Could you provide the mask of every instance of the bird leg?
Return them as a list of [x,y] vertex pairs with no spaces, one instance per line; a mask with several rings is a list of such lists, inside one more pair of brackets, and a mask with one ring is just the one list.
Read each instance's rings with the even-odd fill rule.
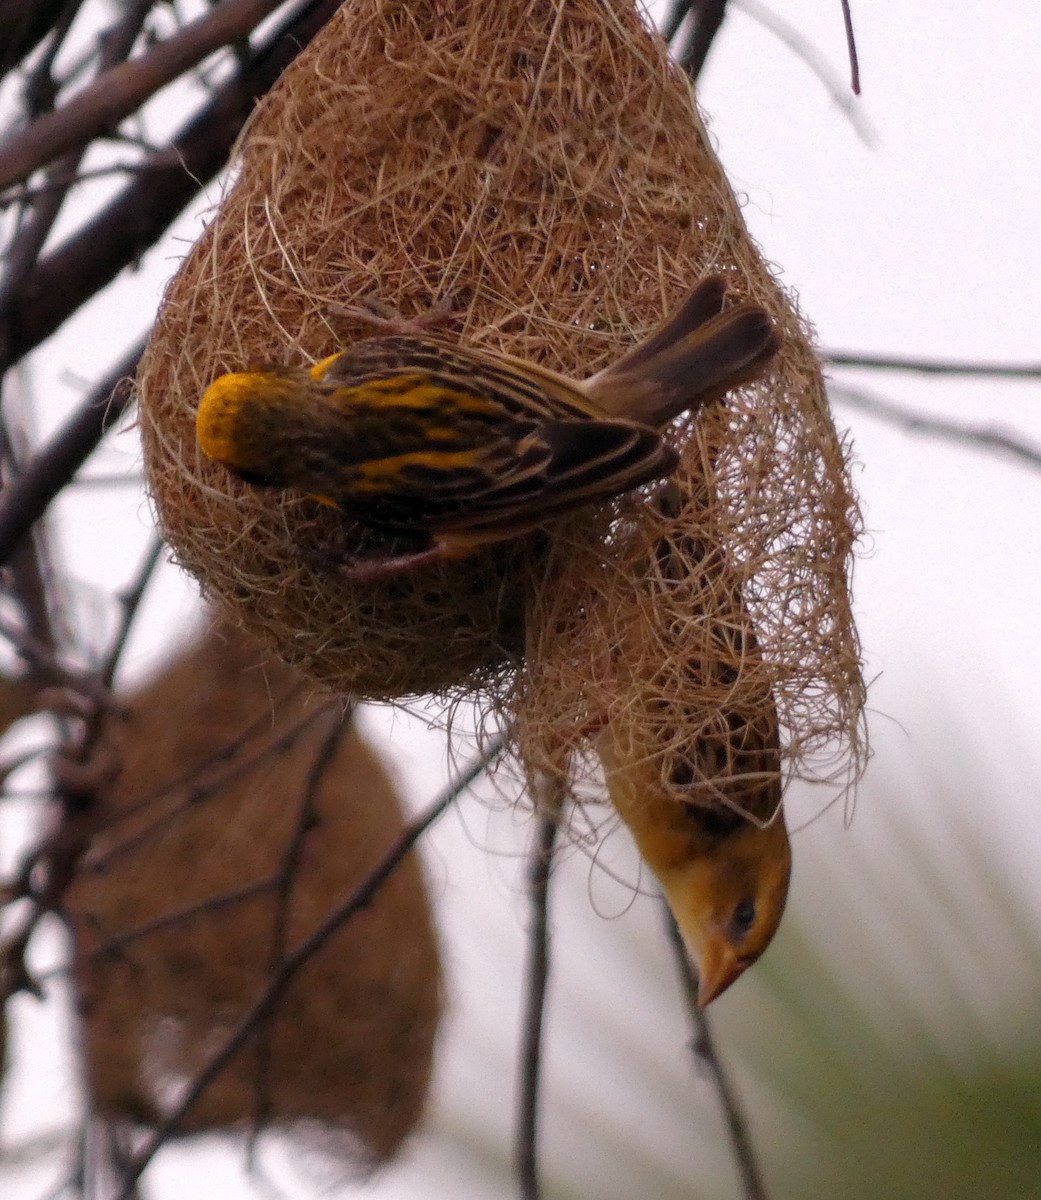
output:
[[444,547],[435,542],[422,550],[390,556],[341,561],[337,572],[347,582],[364,585],[381,582],[432,564],[447,561]]
[[440,540],[429,538],[416,549],[393,553],[377,553],[370,555],[358,555],[335,538],[323,545],[298,545],[298,554],[314,569],[337,576],[345,582],[362,585],[377,583],[409,573],[428,565],[461,557],[460,553]]
[[[348,582],[365,584],[382,581],[432,564],[455,562],[505,540],[498,529],[481,530],[453,531],[426,534],[426,542],[419,549],[383,555],[360,557],[350,551],[334,546],[317,549],[313,547],[301,548],[302,555],[316,568],[335,572]],[[522,525],[514,534],[531,533],[532,529]]]

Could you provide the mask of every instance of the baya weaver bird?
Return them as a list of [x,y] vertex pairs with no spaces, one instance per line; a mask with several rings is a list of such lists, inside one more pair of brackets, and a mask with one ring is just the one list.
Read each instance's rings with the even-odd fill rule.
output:
[[747,301],[724,310],[725,283],[717,276],[701,281],[658,329],[606,369],[583,381],[570,379],[527,361],[454,342],[397,322],[398,333],[361,340],[307,368],[270,366],[220,376],[204,391],[197,415],[197,437],[202,452],[243,480],[259,486],[300,489],[365,526],[418,540],[416,552],[344,564],[345,573],[359,581],[383,577],[431,561],[462,556],[482,545],[509,539],[539,527],[550,517],[585,504],[603,500],[672,473],[679,459],[659,431],[679,413],[702,406],[761,373],[779,345],[767,311]]
[[[675,549],[663,538],[658,551],[659,569],[673,581],[694,570],[714,597],[713,612],[718,614],[721,595],[726,609],[712,620],[710,643],[685,663],[686,679],[647,709],[628,704],[598,726],[593,738],[613,806],[630,830],[641,856],[657,877],[689,953],[698,967],[700,1006],[710,1003],[762,954],[776,933],[786,904],[791,868],[791,852],[782,809],[781,755],[777,714],[770,686],[757,675],[761,657],[750,615],[721,555],[706,559],[702,548],[685,536]],[[724,699],[695,736],[684,739],[676,733],[689,720],[684,693],[707,689]],[[662,505],[668,515],[679,515],[679,491],[670,481],[662,490]],[[756,672],[755,683],[740,688],[743,669]]]

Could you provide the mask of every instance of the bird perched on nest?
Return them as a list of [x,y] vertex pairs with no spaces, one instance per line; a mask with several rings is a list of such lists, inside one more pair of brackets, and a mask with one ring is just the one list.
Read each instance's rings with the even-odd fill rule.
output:
[[760,374],[779,346],[767,311],[747,301],[724,311],[725,284],[719,276],[704,279],[656,331],[608,368],[584,381],[575,381],[518,358],[465,346],[397,322],[398,333],[362,340],[309,368],[274,366],[221,376],[206,388],[197,413],[197,438],[203,453],[243,480],[259,486],[298,488],[371,528],[420,539],[417,552],[345,564],[345,573],[359,581],[378,578],[431,561],[465,555],[478,547],[527,533],[558,513],[610,497],[671,473],[678,457],[658,431],[677,414],[712,401]]
[[[721,556],[706,559],[703,548],[685,535],[675,542],[663,537],[657,552],[659,571],[674,584],[694,571],[705,602],[690,607],[711,614],[710,639],[685,662],[685,675],[671,680],[661,697],[641,706],[630,701],[597,725],[593,743],[601,760],[611,800],[659,882],[689,952],[699,969],[699,1005],[708,1005],[756,961],[773,939],[785,909],[791,870],[791,852],[782,809],[781,755],[776,705],[765,674],[752,620]],[[672,482],[665,484],[658,499],[667,516],[678,516],[683,500]],[[718,703],[702,700],[706,713],[692,714],[691,697],[714,697]]]

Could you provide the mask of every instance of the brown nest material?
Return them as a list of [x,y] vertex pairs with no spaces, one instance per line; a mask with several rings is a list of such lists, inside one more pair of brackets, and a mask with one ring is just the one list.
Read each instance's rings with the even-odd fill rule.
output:
[[[848,593],[851,552],[859,527],[844,447],[834,431],[808,327],[763,263],[708,140],[688,83],[630,0],[400,0],[359,0],[343,7],[260,106],[241,143],[235,183],[169,288],[139,378],[146,468],[161,525],[182,563],[229,616],[327,686],[372,698],[479,693],[520,724],[527,763],[556,762],[605,711],[643,712],[643,746],[694,737],[720,708],[777,704],[791,766],[806,773],[818,751],[857,761],[863,690]],[[342,518],[301,495],[253,490],[199,455],[193,423],[200,394],[217,374],[259,361],[309,364],[367,330],[336,319],[335,310],[370,295],[409,317],[451,298],[460,312],[454,331],[469,341],[582,377],[603,367],[647,331],[708,271],[725,275],[733,298],[752,298],[770,311],[785,346],[769,376],[672,431],[682,459],[676,481],[690,502],[665,523],[640,495],[553,523],[548,532],[396,579],[347,587],[300,549],[342,538]],[[736,594],[747,609],[762,652],[717,675],[690,666],[718,652],[718,629],[730,623]],[[663,535],[686,560],[693,588],[662,583],[654,562]]]
[[[402,806],[379,758],[351,726],[340,704],[308,698],[314,687],[235,631],[209,634],[129,700],[129,716],[111,720],[104,753],[120,764],[115,783],[99,798],[102,829],[68,898],[76,935],[76,976],[89,1084],[95,1109],[108,1119],[157,1126],[265,989],[278,966],[368,876],[403,830]],[[294,976],[275,1008],[176,1126],[175,1134],[275,1126],[363,1167],[387,1160],[422,1115],[442,999],[439,954],[420,863],[410,854],[385,882],[372,904],[352,917]]]

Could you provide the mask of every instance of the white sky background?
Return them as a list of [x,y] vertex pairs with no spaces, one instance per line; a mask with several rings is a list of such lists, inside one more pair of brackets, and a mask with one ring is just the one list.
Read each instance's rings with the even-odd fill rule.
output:
[[[1007,965],[1000,932],[981,925],[962,942],[914,902],[898,918],[889,894],[905,891],[903,844],[909,828],[956,857],[947,826],[954,809],[1001,864],[1009,886],[1039,916],[1041,653],[1036,614],[1041,588],[1041,471],[970,449],[919,438],[837,405],[837,422],[853,429],[871,551],[857,567],[856,600],[871,686],[873,760],[849,831],[837,806],[796,837],[793,905],[829,954],[874,962],[884,988],[859,1000],[881,1022],[894,995],[932,1010],[952,1053],[967,1054],[956,1009],[945,1007],[936,984],[954,974],[984,1020],[1036,1020],[1035,980]],[[1022,362],[1041,361],[1041,5],[988,3],[854,1],[864,94],[860,105],[876,140],[866,148],[802,62],[735,4],[708,61],[699,97],[753,233],[830,348]],[[642,1194],[649,1171],[660,1172],[654,1196],[689,1196],[692,1182],[726,1180],[727,1162],[705,1085],[692,1082],[674,977],[651,902],[619,890],[573,853],[556,893],[557,961],[551,996],[546,1135],[548,1163],[582,1195],[608,1200]],[[445,936],[453,1009],[443,1041],[434,1125],[482,1145],[461,1168],[426,1138],[363,1194],[397,1200],[452,1194],[489,1200],[504,1194],[498,1164],[484,1156],[509,1146],[525,911],[517,855],[528,833],[521,819],[471,801],[441,824],[426,849]],[[146,326],[182,247],[170,242],[104,299],[105,344],[99,345],[98,307],[74,319],[31,365],[33,392],[55,402],[40,421],[45,432],[79,399],[65,373],[91,379],[107,369]],[[61,552],[102,597],[132,573],[147,540],[148,506],[129,487],[106,494],[83,490],[61,500]],[[1017,428],[1041,447],[1041,384],[936,380],[866,371],[836,374],[927,412]],[[17,1142],[72,1115],[74,1094],[38,1005],[20,998],[16,1069],[4,1107],[4,1140]],[[243,1195],[236,1158],[223,1148],[199,1145],[166,1151],[148,1182],[151,1199]],[[403,784],[417,805],[434,793],[445,773],[444,738],[386,709],[367,714],[366,727],[389,737]],[[151,591],[130,667],[139,670],[160,651],[145,635],[187,620],[194,591],[169,569]],[[775,7],[823,51],[841,79],[847,73],[839,0],[787,0]],[[745,1092],[761,1099],[751,1047],[733,1039],[764,998],[753,973],[715,1006],[728,1057],[741,1061]],[[12,1200],[39,1196],[55,1175],[54,1158],[13,1175]],[[90,471],[131,466],[136,443],[126,436],[93,460]],[[891,922],[853,946],[851,931],[877,910]],[[791,809],[803,818],[819,810],[820,797],[796,795]],[[634,871],[620,834],[609,846]],[[693,1135],[688,1105],[708,1115]],[[181,238],[195,236],[194,218],[178,223]],[[786,953],[783,929],[772,955]]]

